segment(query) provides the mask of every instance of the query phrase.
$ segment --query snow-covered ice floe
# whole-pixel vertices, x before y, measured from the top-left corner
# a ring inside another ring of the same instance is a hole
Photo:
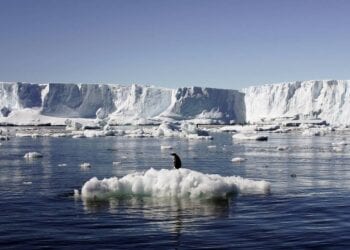
[[[235,163],[238,163],[246,161],[248,159],[241,157],[235,157],[234,159],[233,157],[231,161]]]
[[[232,135],[232,138],[238,140],[249,140],[262,141],[266,141],[268,140],[268,136],[258,135],[250,135],[238,133],[239,134],[236,134]]]
[[[87,162],[83,162],[85,163],[82,163],[79,165],[82,170],[87,170],[91,168],[91,164]]]
[[[25,154],[24,157],[26,159],[42,158],[44,156],[40,153],[36,152],[29,152]]]
[[[144,172],[138,172],[127,175],[121,178],[113,177],[100,180],[95,177],[92,178],[83,185],[81,193],[83,199],[103,199],[111,197],[136,196],[170,197],[200,199],[225,198],[230,195],[235,194],[266,194],[270,192],[270,183],[265,181],[259,181],[251,180],[236,176],[228,176],[226,177],[214,174],[206,174],[188,169],[183,168],[178,170],[173,169],[171,170],[166,169],[156,170],[152,168]]]

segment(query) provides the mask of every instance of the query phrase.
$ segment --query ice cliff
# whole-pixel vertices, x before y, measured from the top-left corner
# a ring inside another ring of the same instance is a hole
[[[187,88],[171,89],[149,86],[132,85],[128,86],[100,84],[63,84],[55,83],[41,84],[19,83],[0,83],[0,121],[18,124],[33,124],[53,120],[49,118],[97,118],[102,119],[107,118],[111,124],[141,124],[158,123],[164,121],[177,121],[188,120],[198,123],[204,123],[208,124],[219,123],[245,122],[244,99],[244,94],[234,90],[226,90],[210,88],[191,87]],[[63,123],[62,119],[55,123]],[[30,122],[25,119],[28,115]]]
[[[0,123],[29,124],[38,124],[48,121],[54,121],[58,124],[63,123],[66,118],[90,118],[107,119],[110,124],[154,124],[166,121],[172,122],[185,120],[203,124],[256,123],[264,121],[278,121],[282,119],[322,119],[332,124],[350,125],[350,94],[348,81],[315,81],[295,82],[257,86],[244,89],[242,91],[195,87],[172,89],[150,86],[135,85],[126,86],[107,84],[65,84],[55,83],[41,84],[19,83],[0,83]]]
[[[259,122],[263,120],[272,120],[289,118],[296,119],[322,119],[331,124],[337,124],[350,125],[350,98],[349,81],[339,80],[325,80],[323,81],[314,81],[294,82],[250,87],[242,90],[245,95],[246,121],[251,123],[255,122]]]

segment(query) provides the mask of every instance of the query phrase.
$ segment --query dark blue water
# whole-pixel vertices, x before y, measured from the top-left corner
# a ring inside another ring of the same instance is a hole
[[[306,137],[294,134],[286,135],[271,134],[268,142],[250,142],[234,143],[229,134],[216,134],[213,141],[192,141],[181,139],[111,137],[87,139],[53,138],[12,138],[0,145],[0,248],[5,249],[34,249],[39,248],[62,249],[132,249],[174,249],[219,248],[270,249],[293,248],[346,249],[350,244],[350,146],[346,146],[339,152],[332,147],[331,142],[346,140],[348,134],[333,134],[322,137]],[[235,175],[258,180],[263,179],[271,182],[271,195],[237,195],[226,200],[210,201],[153,199],[145,197],[122,199],[113,198],[97,202],[84,202],[73,197],[73,190],[78,189],[93,176],[100,178],[115,176],[120,177],[132,172],[150,169],[171,168],[172,160],[168,150],[161,150],[160,145],[171,145],[182,158],[183,166],[205,173],[216,173],[224,176]],[[22,157],[28,151],[39,151],[45,156],[41,159],[27,161]],[[247,161],[239,164],[230,162],[233,157],[246,157]],[[78,165],[87,161],[93,166],[88,170],[82,170]],[[289,146],[285,151],[277,151],[277,146]],[[116,160],[122,164],[112,166]],[[207,147],[216,144],[216,149]],[[57,166],[63,163],[67,166]]]

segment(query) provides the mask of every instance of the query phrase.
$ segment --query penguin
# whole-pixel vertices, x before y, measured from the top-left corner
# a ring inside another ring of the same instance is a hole
[[[181,168],[182,165],[180,157],[175,153],[170,154],[174,157],[173,164],[174,164],[174,168],[178,169]]]

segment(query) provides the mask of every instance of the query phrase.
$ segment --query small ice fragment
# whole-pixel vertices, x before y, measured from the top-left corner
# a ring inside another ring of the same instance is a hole
[[[78,189],[74,189],[74,198],[79,198],[80,196],[79,190]]]
[[[278,146],[277,149],[279,151],[284,151],[288,149],[288,147],[286,146]]]
[[[73,139],[84,138],[85,138],[87,137],[83,134],[76,134],[72,136]]]
[[[68,165],[66,163],[62,163],[57,165],[60,167],[64,167]]]
[[[91,168],[91,164],[86,162],[85,162],[81,164],[80,163],[80,168],[84,170],[90,169]]]
[[[216,145],[209,145],[207,146],[210,150],[210,148],[214,148],[212,149],[216,148]]]
[[[32,185],[32,182],[28,181],[24,181],[23,184],[26,185]]]
[[[231,161],[234,162],[238,163],[241,162],[245,161],[248,159],[241,157],[235,157],[234,159],[233,157]]]
[[[173,147],[169,145],[161,145],[161,150],[166,150],[173,149]]]
[[[235,134],[231,137],[234,139],[241,140],[251,140],[262,141],[266,141],[268,140],[268,136],[254,135],[248,135],[237,133],[239,134]]]
[[[344,147],[342,147],[336,146],[338,147],[333,147],[333,151],[336,152],[343,152],[344,151]]]
[[[113,166],[117,166],[121,164],[121,162],[113,162],[113,164],[112,162]]]
[[[332,145],[335,146],[346,146],[347,144],[347,142],[345,141],[342,141],[338,142],[333,142]]]
[[[43,155],[37,152],[29,152],[25,154],[24,157],[24,158],[29,159],[38,158],[42,158],[43,156]]]

